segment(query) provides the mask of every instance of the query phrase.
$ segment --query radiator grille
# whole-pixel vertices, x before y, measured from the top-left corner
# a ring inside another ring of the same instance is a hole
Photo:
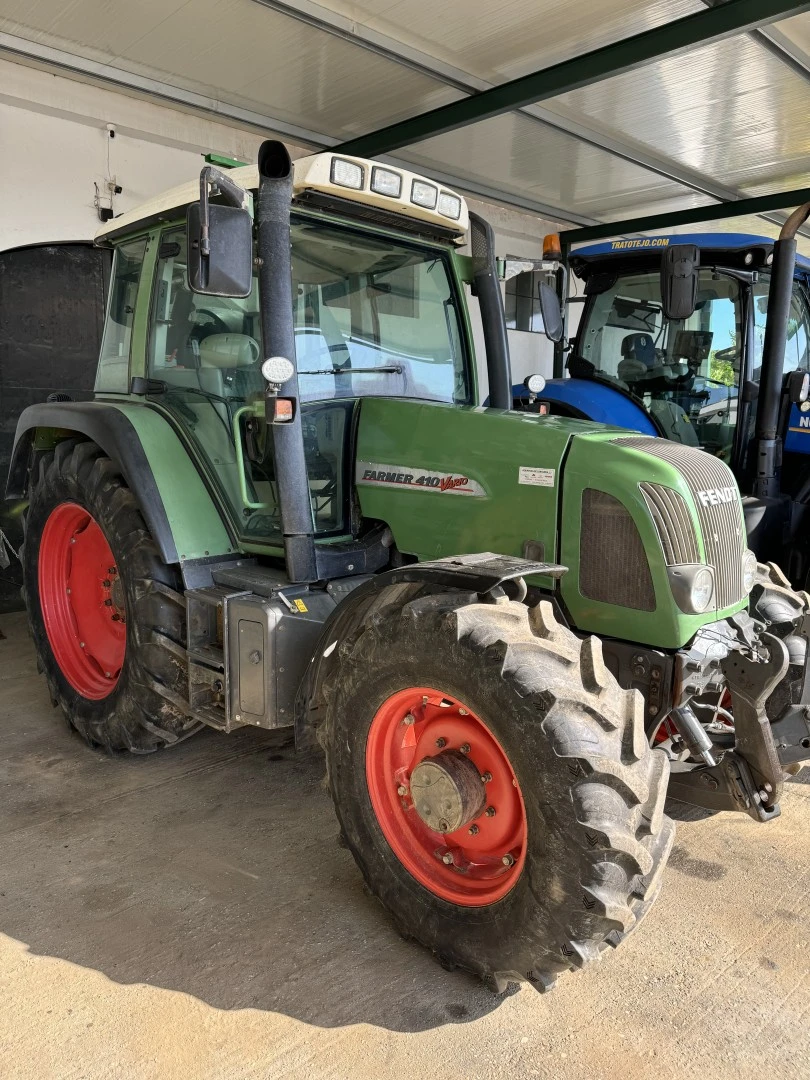
[[[583,596],[613,605],[653,612],[656,606],[654,588],[646,553],[636,525],[627,509],[612,495],[590,488],[583,491],[582,504],[579,576],[579,588]]]
[[[662,439],[642,437],[618,438],[615,443],[642,451],[662,459],[677,468],[693,493],[706,553],[706,561],[715,567],[717,588],[716,605],[720,609],[733,605],[745,596],[742,559],[746,544],[741,503],[738,495],[730,502],[705,505],[699,492],[730,487],[737,491],[735,479],[730,469],[723,462],[703,451]]]
[[[685,501],[680,494],[672,489],[662,485],[641,482],[640,488],[650,510],[663,550],[665,561],[668,566],[700,562],[700,557],[692,519]]]

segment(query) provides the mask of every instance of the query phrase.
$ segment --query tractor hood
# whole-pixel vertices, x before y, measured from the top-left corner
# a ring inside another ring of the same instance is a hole
[[[745,606],[747,599],[742,585],[745,539],[741,503],[733,476],[723,463],[698,450],[614,428],[564,418],[400,400],[368,398],[360,402],[355,463],[355,485],[363,517],[387,523],[399,552],[425,560],[466,552],[489,551],[561,562],[569,568],[558,588],[576,628],[667,648],[680,648],[704,625]],[[684,581],[705,565],[713,577],[713,594],[700,614],[684,609]]]

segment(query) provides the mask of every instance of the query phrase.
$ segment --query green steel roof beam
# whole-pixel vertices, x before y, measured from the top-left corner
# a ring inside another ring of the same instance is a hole
[[[522,77],[340,144],[336,148],[345,153],[373,157],[577,89],[632,70],[658,60],[730,37],[810,10],[810,2],[798,3],[793,0],[728,0],[722,4],[668,23]]]
[[[763,213],[800,205],[810,200],[810,188],[801,188],[774,194],[711,204],[678,212],[663,213],[563,231],[559,234],[563,245],[569,249],[571,245],[622,236],[631,233],[643,233],[658,229],[670,229],[677,226]]]

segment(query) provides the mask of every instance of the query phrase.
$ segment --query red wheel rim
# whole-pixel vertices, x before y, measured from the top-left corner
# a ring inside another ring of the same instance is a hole
[[[126,621],[122,586],[110,546],[101,528],[87,510],[77,504],[66,502],[56,507],[47,519],[40,542],[38,561],[38,579],[40,603],[47,637],[60,670],[72,687],[85,698],[99,701],[111,693],[119,678],[126,650]]]
[[[442,899],[461,906],[486,906],[503,898],[516,884],[525,863],[527,831],[526,812],[519,784],[504,749],[481,719],[461,702],[430,688],[417,687],[397,692],[381,704],[371,723],[366,748],[366,775],[371,802],[383,834],[402,864],[423,886]],[[435,757],[447,749],[466,753],[486,780],[486,809],[453,832],[435,832],[418,815],[410,794],[410,777],[415,767],[425,759]]]

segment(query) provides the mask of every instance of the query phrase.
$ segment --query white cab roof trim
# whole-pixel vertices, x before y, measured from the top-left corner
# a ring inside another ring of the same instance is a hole
[[[378,167],[402,175],[402,196],[395,198],[370,191],[371,174],[376,162],[340,154],[323,153],[297,159],[294,163],[293,193],[298,196],[307,190],[325,193],[367,206],[372,206],[441,227],[461,237],[469,228],[469,215],[466,200],[455,192],[421,175],[387,165]],[[133,210],[105,222],[95,235],[95,243],[103,243],[124,233],[132,232],[140,224],[147,225],[177,218],[179,210],[199,200],[199,178],[195,179],[162,193]],[[414,181],[430,184],[460,201],[460,217],[455,220],[435,210],[427,209],[408,200]],[[364,190],[339,186],[331,181],[331,166],[334,158],[355,163],[363,168]],[[228,177],[248,191],[257,191],[259,183],[258,166],[251,165],[228,170]]]

